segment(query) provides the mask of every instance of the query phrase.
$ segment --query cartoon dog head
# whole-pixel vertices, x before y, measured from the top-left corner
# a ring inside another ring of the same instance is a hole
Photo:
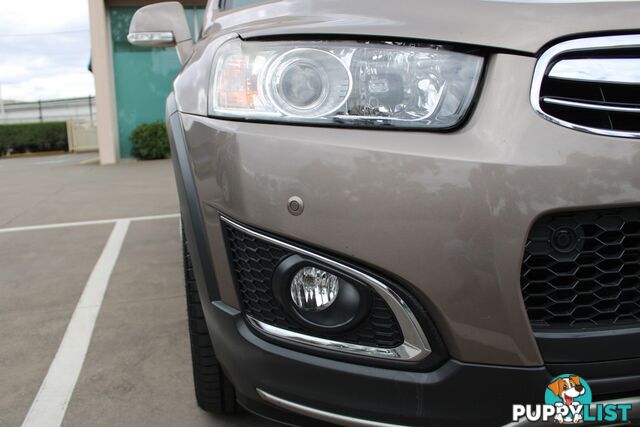
[[[585,388],[580,382],[580,378],[577,376],[571,376],[564,378],[560,378],[548,385],[548,389],[552,391],[554,394],[562,399],[564,404],[569,405],[573,404],[573,399],[585,393]]]

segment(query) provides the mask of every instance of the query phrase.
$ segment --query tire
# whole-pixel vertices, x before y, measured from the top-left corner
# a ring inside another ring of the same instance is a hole
[[[205,411],[217,414],[229,414],[237,411],[235,391],[231,382],[226,378],[216,357],[204,316],[194,274],[190,255],[187,247],[186,236],[182,227],[183,262],[185,279],[188,319],[195,393],[198,406]]]

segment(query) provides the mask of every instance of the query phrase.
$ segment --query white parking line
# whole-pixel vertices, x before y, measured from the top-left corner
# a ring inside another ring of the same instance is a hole
[[[155,220],[173,218],[178,218],[181,214],[168,214],[164,215],[144,216],[137,217],[119,218],[113,219],[95,220],[75,222],[49,224],[17,227],[5,228],[0,228],[0,233],[6,233],[24,231],[38,230],[58,228],[72,227],[90,225],[94,225],[114,223],[120,221],[138,221]]]
[[[115,221],[115,226],[89,278],[65,332],[62,341],[36,396],[22,425],[24,427],[57,427],[61,425],[68,405],[83,365],[90,343],[93,331],[113,269],[117,260],[131,220],[124,219]]]
[[[175,218],[179,218],[179,214],[158,215],[50,224],[8,228],[0,229],[0,233],[49,229],[115,223],[113,230],[87,282],[70,320],[61,343],[36,396],[23,422],[22,427],[59,427],[62,423],[65,413],[81,371],[90,343],[93,331],[112,273],[131,222]]]

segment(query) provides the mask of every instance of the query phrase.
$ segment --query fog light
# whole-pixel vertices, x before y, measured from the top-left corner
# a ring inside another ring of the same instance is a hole
[[[273,274],[272,281],[274,297],[291,319],[297,322],[306,330],[312,330],[324,333],[342,332],[352,328],[366,317],[370,311],[372,299],[370,290],[367,286],[337,270],[296,254],[287,257],[280,262]]]
[[[321,311],[326,309],[335,301],[339,291],[339,281],[338,277],[326,271],[313,267],[303,267],[292,278],[290,289],[292,300],[299,309],[306,311]]]

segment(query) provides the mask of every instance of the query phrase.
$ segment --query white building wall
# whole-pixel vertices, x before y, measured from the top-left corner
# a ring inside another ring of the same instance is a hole
[[[64,121],[70,120],[81,121],[94,122],[96,117],[95,97],[73,99],[24,103],[4,104],[4,113],[0,112],[0,124]]]

